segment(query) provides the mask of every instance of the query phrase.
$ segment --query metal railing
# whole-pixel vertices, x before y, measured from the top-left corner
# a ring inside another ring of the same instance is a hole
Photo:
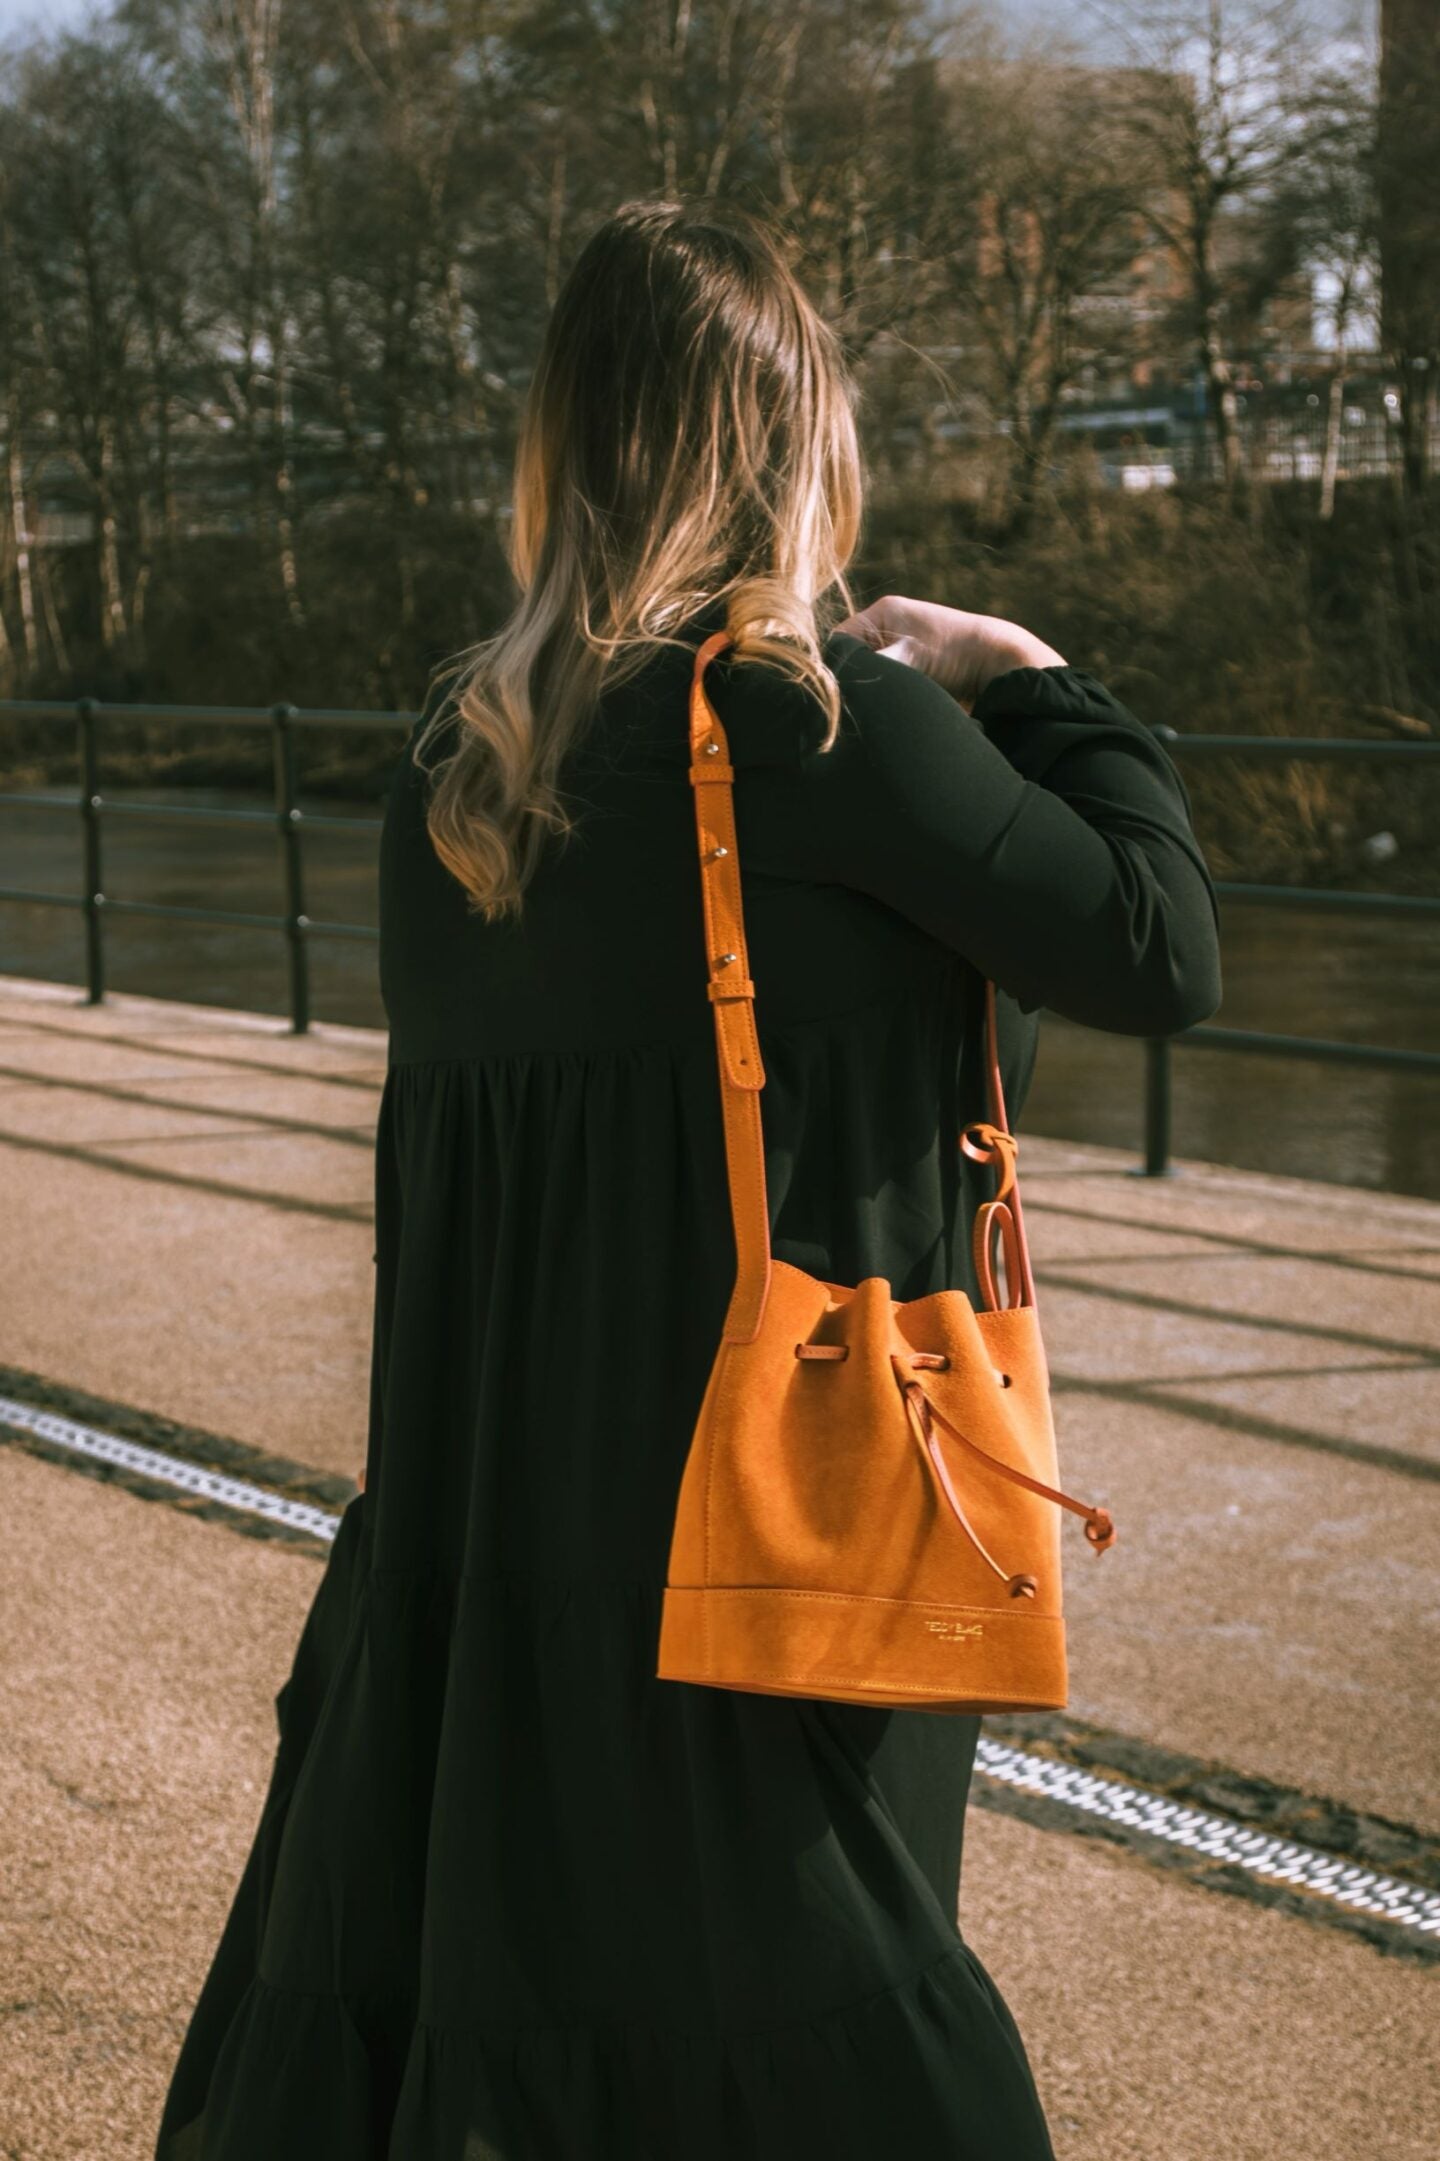
[[[411,728],[419,714],[304,710],[282,703],[268,709],[132,705],[107,707],[86,698],[75,704],[0,701],[0,719],[69,723],[78,729],[79,797],[0,790],[0,804],[80,814],[83,840],[84,891],[70,895],[0,885],[0,902],[79,908],[85,916],[87,999],[98,1004],[105,996],[104,922],[109,915],[126,914],[280,931],[288,941],[291,1029],[304,1034],[310,1019],[309,942],[315,938],[377,940],[373,926],[314,919],[306,912],[304,838],[307,830],[378,832],[382,819],[342,817],[302,810],[297,801],[295,739],[299,730],[344,729],[378,732]],[[104,893],[103,820],[121,816],[248,826],[274,826],[280,846],[284,908],[278,915],[115,899]],[[273,739],[274,807],[266,810],[117,801],[102,796],[98,731],[107,717],[134,723],[162,721],[220,727],[269,727]],[[1170,1176],[1173,1049],[1244,1052],[1431,1075],[1440,1074],[1440,1054],[1202,1024],[1169,1037],[1145,1038],[1145,1152],[1139,1175]],[[1172,755],[1191,757],[1237,756],[1269,763],[1291,760],[1434,765],[1440,762],[1440,742],[1187,734],[1161,724],[1152,731]],[[1440,897],[1383,895],[1299,886],[1216,881],[1219,899],[1307,910],[1440,918]]]
[[[1171,1063],[1173,1048],[1243,1052],[1440,1076],[1440,1054],[1202,1024],[1173,1036],[1145,1039],[1146,1068],[1144,1158],[1139,1172],[1150,1177],[1170,1175],[1172,1108]],[[1188,734],[1162,724],[1152,730],[1170,754],[1199,757],[1240,756],[1260,763],[1341,761],[1435,766],[1440,760],[1440,741],[1400,742],[1381,739],[1270,737]],[[1219,900],[1311,911],[1440,918],[1440,897],[1371,894],[1335,889],[1216,880],[1215,889]]]
[[[295,738],[299,729],[408,730],[419,714],[310,710],[279,703],[267,709],[131,705],[105,707],[91,698],[74,704],[0,701],[0,720],[68,722],[77,726],[80,776],[79,798],[0,790],[0,804],[80,814],[84,853],[84,891],[67,895],[0,885],[0,901],[79,908],[85,916],[87,1001],[101,1003],[105,993],[104,923],[107,916],[126,914],[281,931],[288,942],[291,1028],[306,1033],[310,1019],[309,942],[314,938],[377,940],[375,927],[314,919],[306,910],[304,844],[306,830],[378,832],[381,818],[354,818],[302,811],[297,800]],[[273,826],[279,838],[285,911],[276,915],[118,899],[104,892],[102,820],[130,815],[163,822],[200,821],[242,827]],[[171,722],[217,727],[269,726],[272,737],[275,806],[268,810],[106,800],[100,786],[99,728],[110,716],[130,723]]]

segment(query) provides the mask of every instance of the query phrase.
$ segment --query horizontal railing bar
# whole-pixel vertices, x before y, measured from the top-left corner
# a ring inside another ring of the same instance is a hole
[[[274,709],[164,704],[106,704],[94,701],[90,706],[95,720],[123,720],[143,724],[172,722],[205,726],[274,726]],[[417,712],[394,712],[288,708],[287,721],[293,726],[387,731],[412,726],[422,716]],[[0,720],[76,723],[80,701],[0,701]]]
[[[1235,755],[1263,759],[1348,759],[1411,762],[1440,760],[1440,738],[1401,742],[1386,738],[1327,738],[1193,733],[1159,722],[1150,731],[1170,749],[1196,755]],[[170,722],[220,726],[273,726],[273,707],[192,706],[177,704],[106,704],[96,701],[0,701],[0,719],[75,722],[81,703],[87,703],[96,720],[117,719],[149,724]],[[286,708],[289,725],[306,728],[347,728],[376,731],[413,727],[421,718],[420,712],[363,710]]]
[[[137,816],[154,821],[186,820],[194,819],[223,824],[261,825],[274,831],[279,821],[278,813],[272,808],[263,810],[244,807],[168,804],[120,799],[106,795],[98,799],[94,807],[105,816]]]
[[[33,794],[22,791],[0,791],[0,804],[8,804],[20,807],[67,811],[73,814],[78,810],[80,803],[79,794],[67,796],[37,793]]]
[[[155,918],[214,923],[277,930],[285,929],[286,920],[283,916],[189,906],[180,904],[162,904],[103,896],[97,901],[106,914],[142,915]]]
[[[98,903],[108,913],[141,914],[157,918],[239,924],[251,927],[284,929],[287,921],[284,917],[225,910],[104,897]],[[7,886],[0,888],[0,902],[85,908],[86,896]],[[298,925],[304,935],[369,940],[379,938],[379,927],[305,918]]]
[[[286,920],[283,916],[104,897],[97,902],[107,914],[127,914],[182,921],[195,921],[276,930],[286,929]],[[304,918],[298,927],[304,936],[372,941],[379,938],[379,927]],[[85,896],[54,894],[22,888],[0,887],[0,902],[33,903],[79,908],[86,906]]]
[[[357,832],[379,831],[384,823],[382,818],[350,817],[299,810],[295,821],[309,830],[318,828],[323,830]]]
[[[379,732],[413,727],[421,718],[420,712],[355,712],[297,709],[291,715],[292,725],[301,728],[345,728]]]
[[[1440,915],[1440,897],[1380,894],[1264,883],[1217,881],[1215,891],[1221,899],[1256,905],[1281,905],[1312,909],[1424,917]],[[108,815],[135,815],[155,821],[194,819],[216,823],[274,827],[280,822],[276,811],[218,806],[177,805],[128,801],[107,796],[96,801],[96,810]],[[382,817],[352,817],[296,809],[293,822],[310,830],[355,833],[379,832],[383,827]],[[79,798],[38,797],[0,793],[0,802],[72,811],[78,807]]]
[[[1181,1032],[1168,1039],[1174,1047],[1237,1051],[1374,1067],[1385,1069],[1440,1073],[1440,1054],[1219,1027],[1201,1026]]]
[[[1440,915],[1440,897],[1360,893],[1346,890],[1216,881],[1216,893],[1222,899],[1265,905],[1288,905],[1315,909],[1423,916]]]
[[[107,815],[138,815],[158,821],[195,818],[218,823],[256,823],[274,828],[280,817],[274,809],[259,810],[234,807],[135,802],[107,795],[96,802],[95,809]],[[377,817],[352,817],[298,809],[295,821],[313,829],[353,832],[379,831],[384,821]],[[0,804],[75,812],[80,807],[79,795],[71,797],[32,795],[21,792],[0,792]]]
[[[1238,755],[1273,761],[1293,758],[1322,760],[1337,759],[1415,761],[1440,760],[1440,739],[1398,742],[1386,739],[1315,738],[1196,734],[1177,730],[1164,723],[1155,725],[1150,731],[1161,740],[1167,750],[1197,755]]]
[[[8,901],[20,903],[81,908],[86,904],[82,895],[75,894],[58,894],[45,891],[21,888],[0,887],[0,902]]]

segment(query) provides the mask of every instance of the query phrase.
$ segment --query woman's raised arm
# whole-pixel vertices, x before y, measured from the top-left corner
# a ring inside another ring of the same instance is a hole
[[[1212,879],[1192,829],[1189,799],[1178,771],[1158,739],[1092,676],[1069,666],[1012,666],[984,683],[969,713],[939,682],[838,632],[826,651],[844,693],[841,735],[831,751],[803,750],[798,761],[794,841],[810,874],[862,890],[894,908],[968,959],[1029,1011],[1042,1006],[1087,1026],[1132,1035],[1171,1034],[1208,1018],[1220,1002],[1218,912]]]

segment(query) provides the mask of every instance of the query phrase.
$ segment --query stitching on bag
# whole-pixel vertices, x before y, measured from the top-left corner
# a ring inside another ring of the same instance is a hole
[[[666,1588],[711,1598],[762,1597],[789,1600],[804,1599],[843,1603],[889,1606],[897,1611],[949,1615],[971,1615],[996,1621],[1057,1624],[1062,1617],[997,1606],[973,1606],[911,1600],[891,1600],[875,1594],[854,1594],[778,1586],[726,1586],[706,1583],[698,1586],[673,1585]]]
[[[867,1683],[851,1675],[816,1674],[808,1671],[777,1674],[770,1677],[773,1682],[804,1682],[812,1689],[833,1686],[868,1691],[870,1695],[915,1694],[935,1698],[938,1684],[897,1682]],[[988,1704],[1008,1702],[1029,1706],[1034,1703],[1035,1691],[984,1689],[971,1696],[961,1693],[936,1699],[961,1703],[982,1702]],[[772,1693],[759,1684],[752,1687],[740,1682],[728,1683],[708,1676],[696,1684],[729,1687],[740,1693]],[[862,1697],[856,1696],[843,1700],[860,1701]],[[686,1676],[671,1675],[666,1678],[682,1679]]]
[[[857,1683],[851,1676],[827,1675],[817,1676],[801,1673],[776,1676],[778,1680],[808,1681],[831,1686],[870,1687],[871,1693],[895,1694],[910,1693],[935,1696],[935,1684],[920,1684],[897,1682],[874,1684]],[[1034,1691],[992,1690],[986,1689],[972,1697],[961,1694],[943,1700],[961,1702],[1016,1702],[1027,1704],[1033,1700]]]

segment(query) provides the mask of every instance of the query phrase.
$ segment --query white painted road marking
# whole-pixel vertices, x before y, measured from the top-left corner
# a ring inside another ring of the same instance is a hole
[[[9,1398],[0,1395],[0,1424],[24,1431],[83,1456],[104,1461],[235,1510],[308,1532],[330,1542],[335,1536],[339,1516],[312,1504],[288,1498],[259,1486]]]
[[[1064,1762],[1015,1749],[981,1735],[977,1748],[976,1767],[993,1779],[1250,1871],[1425,1934],[1440,1934],[1440,1894],[1364,1868],[1362,1864],[1254,1829],[1227,1817],[1198,1810],[1170,1798],[1090,1773]]]

